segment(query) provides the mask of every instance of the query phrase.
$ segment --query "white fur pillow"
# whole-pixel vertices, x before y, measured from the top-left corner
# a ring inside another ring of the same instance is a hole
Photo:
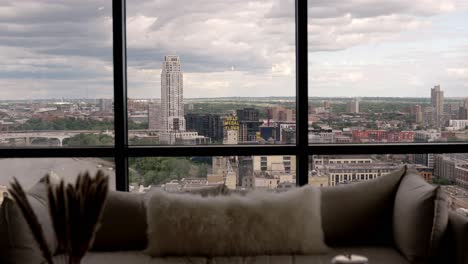
[[[148,238],[148,254],[154,257],[167,256],[239,256],[295,254],[318,254],[327,252],[327,247],[324,243],[324,238],[321,222],[320,200],[321,196],[320,189],[310,186],[279,193],[253,192],[243,196],[234,195],[230,196],[203,197],[186,194],[174,194],[158,191],[153,193],[147,206]]]

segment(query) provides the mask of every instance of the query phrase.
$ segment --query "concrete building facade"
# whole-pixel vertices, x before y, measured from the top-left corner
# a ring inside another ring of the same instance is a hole
[[[186,127],[184,113],[183,84],[183,75],[181,68],[180,57],[173,55],[169,55],[164,58],[162,66],[161,77],[161,91],[162,125],[163,130],[167,132],[184,132]]]

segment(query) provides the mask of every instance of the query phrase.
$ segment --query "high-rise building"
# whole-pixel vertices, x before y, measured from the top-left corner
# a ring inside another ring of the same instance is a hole
[[[102,99],[98,99],[98,103],[99,111],[104,112],[109,112],[113,111],[113,103],[112,99],[104,99],[100,98]]]
[[[296,117],[296,115],[295,110],[291,109],[287,109],[283,107],[274,107],[272,110],[272,119],[275,121],[282,121],[291,122],[295,121]]]
[[[148,103],[148,128],[154,130],[158,130],[162,129],[161,110],[161,104],[158,102]]]
[[[358,113],[360,112],[359,105],[359,100],[356,98],[355,97],[352,101],[348,102],[347,107],[347,112],[352,113]]]
[[[458,119],[463,120],[464,120],[468,119],[468,98],[466,98],[460,105],[458,115]]]
[[[419,124],[422,124],[424,121],[423,110],[421,106],[420,105],[416,105],[414,110],[416,111],[414,111],[415,117],[415,122]]]
[[[161,98],[162,126],[163,130],[170,132],[185,131],[184,105],[183,94],[183,75],[181,68],[180,58],[178,56],[170,55],[165,57],[162,65],[161,78]]]
[[[257,142],[257,132],[259,134],[261,121],[259,121],[259,110],[252,108],[245,108],[237,111],[237,116],[239,124],[239,142]]]
[[[196,131],[200,135],[211,138],[212,141],[218,142],[223,140],[223,120],[220,115],[214,114],[207,114],[189,113],[185,115],[186,127],[187,131]]]
[[[434,110],[433,114],[434,116],[434,125],[437,127],[441,127],[442,123],[442,119],[444,112],[444,92],[440,89],[440,85],[434,86],[435,87],[431,89],[431,104]]]
[[[459,108],[458,119],[463,120],[467,120],[468,118],[468,107],[461,107]]]

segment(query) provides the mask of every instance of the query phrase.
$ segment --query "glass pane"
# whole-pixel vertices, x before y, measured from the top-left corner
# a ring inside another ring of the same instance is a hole
[[[167,191],[185,191],[203,187],[218,186],[223,183],[229,190],[236,191],[244,191],[254,189],[275,190],[279,191],[288,189],[296,186],[296,156],[214,156],[212,157],[155,157],[133,158],[129,159],[130,175],[130,191],[137,192],[145,192],[152,188],[160,188]]]
[[[191,1],[142,1],[128,0],[127,5],[127,18],[129,137],[131,144],[144,145],[160,144],[165,145],[226,144],[295,144],[295,46],[294,1],[227,1],[207,0],[195,4]]]
[[[0,146],[62,146],[113,145],[113,105],[112,22],[111,1],[98,0],[72,1],[53,1],[30,2],[7,0],[0,4],[1,15],[0,24],[0,58],[2,62],[0,68]]]
[[[375,179],[398,169],[404,164],[414,168],[418,171],[419,175],[424,178],[427,182],[436,185],[441,185],[448,195],[451,208],[455,210],[461,208],[468,210],[468,153],[462,154],[415,154],[393,155],[317,155],[309,157],[309,184],[321,187],[330,187]]]
[[[445,142],[468,141],[468,50],[466,45],[468,38],[468,6],[466,1],[452,1],[448,4],[437,1],[422,1],[388,2],[382,9],[382,1],[373,0],[364,2],[342,1],[309,1],[309,19],[308,23],[309,35],[309,143],[338,143]]]
[[[74,182],[79,173],[89,172],[93,177],[98,170],[102,170],[105,174],[109,176],[109,185],[111,190],[116,190],[115,177],[115,167],[113,158],[5,158],[0,160],[0,169],[2,172],[0,175],[0,204],[3,198],[3,192],[7,192],[6,191],[15,176],[26,191],[27,190],[34,186],[41,178],[48,174],[55,177],[59,177],[63,179],[67,182]]]

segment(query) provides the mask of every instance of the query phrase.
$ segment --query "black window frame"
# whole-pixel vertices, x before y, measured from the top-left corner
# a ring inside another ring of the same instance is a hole
[[[308,166],[309,156],[316,155],[386,154],[458,153],[465,153],[468,149],[468,142],[459,143],[428,143],[356,144],[308,144],[308,137],[308,14],[308,0],[295,0],[296,60],[296,145],[291,145],[257,146],[231,145],[164,146],[133,146],[128,144],[127,101],[127,92],[126,19],[126,0],[112,0],[113,28],[113,64],[114,90],[114,113],[115,145],[111,147],[46,147],[41,148],[23,147],[8,147],[0,148],[0,158],[38,158],[61,157],[114,157],[116,171],[116,189],[122,191],[128,191],[128,159],[135,157],[158,156],[241,156],[264,155],[281,155],[296,156],[296,182],[298,186],[306,185],[308,181]]]

